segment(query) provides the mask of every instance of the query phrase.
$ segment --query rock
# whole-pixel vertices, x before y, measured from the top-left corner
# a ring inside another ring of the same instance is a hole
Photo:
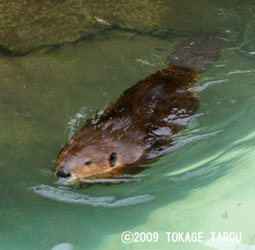
[[[0,4],[0,42],[3,47],[17,53],[24,53],[40,46],[65,43],[66,42],[72,42],[98,31],[105,30],[107,26],[100,24],[95,18],[89,9],[80,1],[62,0],[64,1],[52,1],[48,0],[44,1],[31,0],[33,1],[19,0],[3,0]]]
[[[101,31],[118,27],[145,33],[148,32],[157,32],[169,30],[180,32],[203,32],[217,34],[224,34],[227,30],[232,36],[237,35],[243,30],[243,21],[238,15],[236,11],[236,4],[224,3],[221,1],[197,0],[195,5],[192,1],[180,0],[156,0],[152,1],[148,0],[102,0],[98,1],[92,0],[58,0],[54,1],[46,0],[2,0],[0,4],[0,46],[16,53],[25,53],[41,46],[46,46],[76,41],[83,37],[87,37]]]

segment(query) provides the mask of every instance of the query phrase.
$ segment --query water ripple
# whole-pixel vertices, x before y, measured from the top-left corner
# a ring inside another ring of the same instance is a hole
[[[140,203],[143,203],[154,199],[154,196],[152,196],[148,194],[135,196],[122,199],[119,200],[112,196],[91,197],[87,195],[75,193],[75,192],[68,190],[68,188],[64,187],[60,187],[56,188],[48,185],[40,184],[41,185],[37,185],[30,188],[33,192],[39,195],[50,199],[59,201],[67,203],[74,203],[78,204],[95,206],[110,207],[118,207],[132,205]]]

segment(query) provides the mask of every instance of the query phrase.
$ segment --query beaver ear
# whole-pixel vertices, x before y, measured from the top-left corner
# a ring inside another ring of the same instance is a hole
[[[109,162],[111,167],[112,167],[116,164],[117,158],[117,153],[116,152],[112,152],[109,158]]]

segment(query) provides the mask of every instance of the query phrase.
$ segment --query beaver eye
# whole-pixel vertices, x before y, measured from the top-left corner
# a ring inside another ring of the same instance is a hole
[[[91,161],[87,161],[84,163],[86,166],[89,166],[93,163]]]
[[[116,152],[112,152],[109,159],[110,166],[112,167],[116,164],[117,158],[117,153]]]

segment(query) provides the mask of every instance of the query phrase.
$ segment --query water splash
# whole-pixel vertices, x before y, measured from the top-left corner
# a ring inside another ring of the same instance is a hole
[[[85,106],[81,108],[78,113],[77,112],[74,116],[70,117],[67,128],[66,129],[66,133],[69,141],[73,135],[76,130],[76,128],[82,123],[80,122],[84,122],[87,116],[87,106],[86,108]]]

